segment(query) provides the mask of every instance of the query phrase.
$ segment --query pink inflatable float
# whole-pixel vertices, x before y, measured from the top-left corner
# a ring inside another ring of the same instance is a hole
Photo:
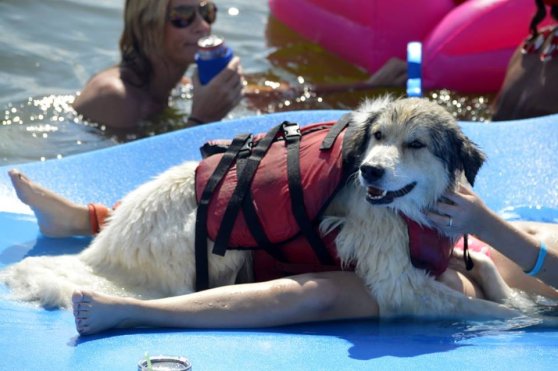
[[[421,41],[423,45],[423,67],[422,72],[423,86],[427,89],[446,88],[466,93],[496,92],[501,86],[510,57],[519,44],[528,34],[528,29],[535,7],[533,0],[424,0],[420,1],[396,0],[269,0],[271,14],[291,28],[310,40],[320,44],[328,50],[373,73],[392,57],[406,58],[406,44],[411,41]]]

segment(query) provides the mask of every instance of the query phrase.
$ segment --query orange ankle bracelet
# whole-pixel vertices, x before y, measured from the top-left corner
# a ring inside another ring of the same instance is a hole
[[[95,235],[99,233],[105,221],[109,214],[109,210],[105,205],[99,204],[89,203],[88,205],[90,226],[92,235]]]

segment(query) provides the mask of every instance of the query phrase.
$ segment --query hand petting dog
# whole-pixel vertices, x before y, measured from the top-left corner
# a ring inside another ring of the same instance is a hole
[[[461,184],[455,191],[447,191],[432,210],[426,212],[427,219],[437,228],[449,234],[457,235],[468,233],[476,235],[480,234],[484,225],[483,221],[490,211],[481,199],[469,188]]]

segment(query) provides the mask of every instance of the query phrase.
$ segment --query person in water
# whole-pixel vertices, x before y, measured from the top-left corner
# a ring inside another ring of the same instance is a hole
[[[377,318],[379,313],[378,305],[361,279],[354,272],[323,272],[298,275],[265,282],[241,284],[220,287],[187,295],[151,300],[147,300],[107,295],[87,290],[76,290],[72,297],[76,328],[80,334],[91,334],[113,328],[132,327],[235,327],[240,328],[284,325],[304,322],[346,319]],[[473,270],[468,273],[460,259],[453,259],[449,269],[439,278],[441,282],[467,295],[477,297],[506,298],[511,287],[533,294],[558,299],[558,224],[523,222],[508,223],[488,208],[476,194],[464,187],[454,192],[448,192],[445,199],[426,215],[441,230],[454,233],[471,233],[479,239],[475,242],[480,253],[471,252],[475,262]],[[18,197],[34,211],[42,232],[51,236],[92,235],[88,206],[76,204],[31,181],[20,172],[13,170],[9,174]],[[462,258],[462,253],[456,250],[456,255]]]
[[[120,41],[121,60],[119,64],[96,74],[87,83],[75,100],[73,106],[76,112],[88,120],[116,129],[126,129],[135,128],[141,121],[151,119],[162,113],[167,107],[172,89],[184,81],[184,73],[193,62],[198,48],[197,43],[199,39],[210,34],[212,24],[216,21],[217,7],[213,1],[191,0],[126,0],[124,11],[124,28]],[[193,91],[192,109],[187,124],[194,125],[221,120],[241,101],[243,84],[239,57],[234,57],[225,69],[204,86],[200,84],[197,73],[192,77]]]
[[[530,35],[516,50],[511,58],[503,85],[495,100],[493,120],[513,120],[558,113],[558,105],[555,98],[558,94],[558,24],[558,0],[535,0],[537,11],[533,17],[530,26]],[[541,29],[537,27],[546,18],[547,12],[548,5],[553,24]]]

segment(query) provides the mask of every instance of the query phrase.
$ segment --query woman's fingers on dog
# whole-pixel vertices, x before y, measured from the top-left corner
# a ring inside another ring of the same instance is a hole
[[[443,198],[444,198],[450,201],[452,205],[457,205],[462,201],[465,194],[465,193],[462,188],[457,189],[459,190],[452,191],[448,191],[444,193]]]
[[[458,190],[454,191],[447,191],[436,204],[436,208],[442,213],[448,215],[456,215],[464,212],[462,211],[470,209],[470,205],[472,202],[474,195],[469,189],[461,185]]]
[[[436,207],[439,212],[443,214],[450,215],[458,211],[461,206],[461,200],[462,202],[461,196],[457,196],[456,194],[452,193],[445,193],[436,204]]]
[[[438,202],[436,208],[437,209],[432,211],[440,217],[436,219],[442,224],[445,224],[449,226],[453,224],[453,218],[454,220],[456,213],[457,215],[457,210],[455,210],[455,207],[446,203],[440,202]]]
[[[433,224],[439,228],[450,228],[454,227],[454,222],[453,218],[449,215],[444,213],[440,210],[431,210],[426,212],[426,216]]]
[[[474,193],[471,185],[460,184],[457,191],[455,192],[456,196],[461,197],[465,196],[469,196],[474,195]]]

